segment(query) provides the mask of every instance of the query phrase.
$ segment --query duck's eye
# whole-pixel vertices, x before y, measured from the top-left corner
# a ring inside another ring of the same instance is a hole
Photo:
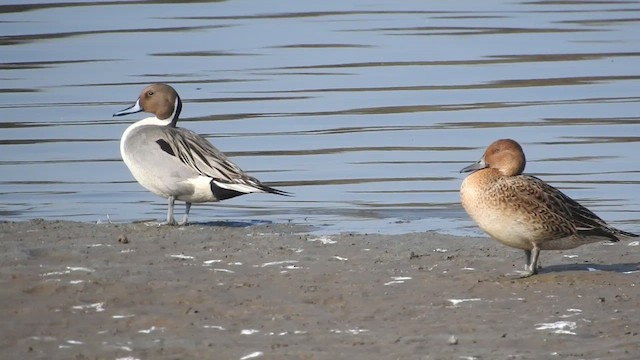
[[[154,91],[149,91],[148,90],[147,95],[150,96],[154,95]]]

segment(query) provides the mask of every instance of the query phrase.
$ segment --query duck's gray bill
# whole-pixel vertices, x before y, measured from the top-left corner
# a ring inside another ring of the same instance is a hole
[[[462,173],[474,171],[483,169],[487,167],[486,163],[482,160],[479,161],[468,166],[460,170],[460,173]]]
[[[113,114],[113,116],[121,116],[138,112],[143,111],[139,103],[139,100],[137,100],[135,104],[127,108]]]

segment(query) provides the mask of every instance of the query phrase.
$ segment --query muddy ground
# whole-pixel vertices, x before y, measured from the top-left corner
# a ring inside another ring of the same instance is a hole
[[[313,235],[308,228],[294,225],[254,225],[239,223],[197,224],[185,227],[158,227],[145,224],[103,225],[35,220],[21,223],[0,222],[0,332],[0,358],[8,359],[640,359],[640,260],[638,242],[588,245],[574,250],[541,253],[542,274],[526,279],[514,279],[504,275],[522,267],[524,260],[522,252],[507,248],[487,238],[456,237],[427,232],[398,235],[340,234],[328,236]]]

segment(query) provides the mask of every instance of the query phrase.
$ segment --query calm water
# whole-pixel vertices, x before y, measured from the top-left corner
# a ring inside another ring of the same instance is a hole
[[[479,158],[485,146],[497,138],[510,137],[522,142],[529,160],[527,171],[549,181],[623,229],[640,232],[640,2],[498,1],[382,1],[363,0],[299,1],[232,0],[228,1],[120,1],[72,2],[41,1],[35,4],[0,5],[0,218],[13,221],[34,218],[122,222],[165,218],[166,202],[145,190],[135,182],[119,156],[119,139],[125,128],[142,114],[113,119],[111,114],[133,103],[144,85],[158,81],[172,84],[184,99],[181,125],[201,133],[249,173],[296,195],[292,198],[258,194],[244,196],[223,203],[194,205],[193,221],[264,221],[308,223],[328,232],[351,231],[395,233],[430,230],[452,233],[477,233],[458,203],[459,169]],[[181,202],[176,208],[180,217],[184,209]]]

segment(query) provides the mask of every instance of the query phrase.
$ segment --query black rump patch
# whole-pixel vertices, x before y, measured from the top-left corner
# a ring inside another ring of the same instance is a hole
[[[243,192],[241,192],[233,190],[223,188],[215,184],[216,183],[212,180],[210,183],[211,190],[216,199],[220,200],[224,200],[246,194]]]

